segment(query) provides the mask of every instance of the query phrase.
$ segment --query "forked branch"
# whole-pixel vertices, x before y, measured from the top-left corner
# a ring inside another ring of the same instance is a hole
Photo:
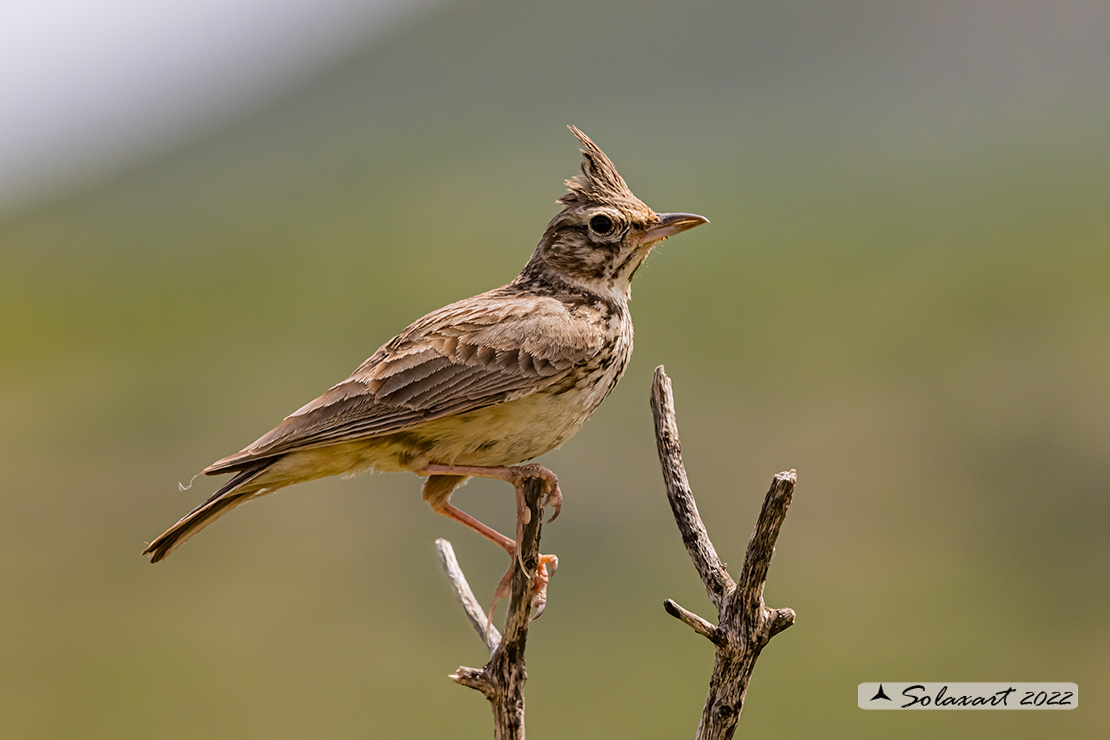
[[[543,515],[542,502],[544,498],[543,480],[530,479],[525,482],[524,496],[530,515],[523,528],[520,559],[515,560],[508,611],[503,637],[487,621],[487,616],[472,592],[454,555],[453,549],[448,541],[440,539],[435,542],[443,565],[468,618],[480,637],[492,652],[489,662],[481,669],[462,666],[450,677],[458,683],[482,692],[490,702],[494,716],[495,740],[522,740],[525,736],[524,715],[525,705],[523,688],[527,677],[524,657],[531,610],[532,589],[531,580],[520,567],[521,561],[529,573],[535,573],[539,562],[539,546]]]
[[[651,399],[658,450],[671,508],[688,553],[719,615],[719,623],[715,625],[669,599],[664,602],[665,610],[716,645],[716,657],[708,695],[696,737],[700,740],[726,740],[733,737],[756,659],[771,637],[795,623],[794,610],[768,608],[763,600],[763,590],[776,541],[787,512],[796,481],[796,472],[792,470],[776,475],[766,496],[755,528],[750,539],[738,582],[734,582],[721,563],[698,512],[683,464],[670,379],[661,365],[655,371]]]

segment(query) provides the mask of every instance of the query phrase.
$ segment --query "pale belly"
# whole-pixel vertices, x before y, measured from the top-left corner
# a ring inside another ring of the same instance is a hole
[[[428,450],[421,450],[410,461],[406,453],[399,454],[397,462],[401,469],[411,469],[432,463],[486,466],[501,466],[519,463],[543,454],[561,445],[576,433],[595,408],[587,392],[576,388],[559,395],[541,393],[467,413],[430,422],[410,431],[410,436],[419,438],[416,447],[427,445]],[[401,439],[402,444],[411,450],[413,439]]]

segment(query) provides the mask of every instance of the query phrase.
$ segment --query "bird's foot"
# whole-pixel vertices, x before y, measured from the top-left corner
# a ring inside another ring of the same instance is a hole
[[[520,557],[523,528],[531,519],[531,513],[524,496],[524,483],[529,479],[538,479],[542,481],[544,494],[541,504],[541,508],[551,505],[555,510],[548,522],[553,521],[561,512],[562,496],[557,477],[553,472],[539,464],[532,463],[506,468],[507,478],[513,485],[516,493],[517,511],[517,523],[515,535],[515,549],[521,568],[529,578],[533,577],[528,571]]]
[[[552,506],[554,512],[548,522],[553,521],[560,514],[563,497],[558,482],[557,476],[547,468],[536,463],[508,467],[510,481],[517,491],[518,505],[518,512],[526,524],[530,518],[530,514],[524,501],[523,488],[525,480],[534,478],[543,481],[544,497],[542,501],[542,507]]]
[[[558,566],[558,557],[553,555],[540,555],[535,576],[532,582],[532,594],[531,607],[535,610],[531,619],[538,619],[544,611],[547,603],[547,585]]]
[[[539,619],[546,607],[548,582],[558,566],[558,557],[554,555],[545,555],[541,554],[534,574],[530,576],[521,562],[521,569],[530,580],[532,596],[530,606],[534,611],[530,619]],[[507,598],[511,593],[512,580],[516,565],[522,561],[514,554],[509,568],[499,582],[496,589],[494,598],[487,616],[487,630],[492,621],[493,613],[497,605],[502,598]]]

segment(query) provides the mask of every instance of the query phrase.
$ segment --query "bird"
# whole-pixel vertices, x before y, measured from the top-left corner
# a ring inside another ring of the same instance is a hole
[[[188,539],[241,504],[290,485],[324,477],[369,471],[410,472],[425,478],[422,495],[434,511],[462,523],[503,548],[514,560],[497,586],[495,600],[506,595],[518,555],[523,516],[523,484],[529,477],[543,480],[544,503],[557,517],[563,500],[557,476],[541,464],[528,462],[568,441],[617,384],[629,362],[633,347],[633,325],[628,306],[633,276],[657,243],[709,221],[696,213],[656,213],[633,194],[609,157],[581,129],[567,126],[581,144],[581,172],[565,181],[567,192],[556,201],[560,206],[519,276],[506,285],[445,306],[420,318],[378,349],[347,378],[297,410],[249,446],[204,468],[203,474],[233,476],[210,497],[149,543],[143,554],[160,562]],[[452,505],[451,494],[471,476],[498,479],[512,483],[517,497],[517,538],[505,536]],[[533,575],[531,605],[537,618],[546,605],[547,581],[559,562],[555,555],[542,555]]]

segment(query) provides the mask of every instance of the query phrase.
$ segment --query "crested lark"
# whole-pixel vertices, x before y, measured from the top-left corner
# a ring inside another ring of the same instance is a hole
[[[426,478],[422,494],[434,510],[470,527],[514,555],[517,543],[454,507],[449,501],[453,490],[472,475],[510,481],[517,491],[519,536],[525,478],[543,478],[548,502],[558,514],[561,497],[555,475],[539,464],[517,465],[555,448],[574,435],[621,378],[633,349],[633,327],[629,310],[630,280],[656,243],[708,220],[689,213],[656,213],[632,194],[608,157],[583,132],[570,127],[583,146],[582,173],[566,181],[569,191],[558,201],[564,206],[549,224],[529,262],[517,278],[503,287],[448,305],[421,318],[375,352],[351,376],[295,412],[248,447],[205,468],[204,474],[235,474],[216,493],[158,537],[143,551],[156,563],[197,532],[242,503],[295,483],[363,470],[410,471]],[[549,567],[558,564],[554,556],[544,556],[534,577],[534,606],[542,612]],[[507,590],[513,567],[497,587],[499,596]]]

